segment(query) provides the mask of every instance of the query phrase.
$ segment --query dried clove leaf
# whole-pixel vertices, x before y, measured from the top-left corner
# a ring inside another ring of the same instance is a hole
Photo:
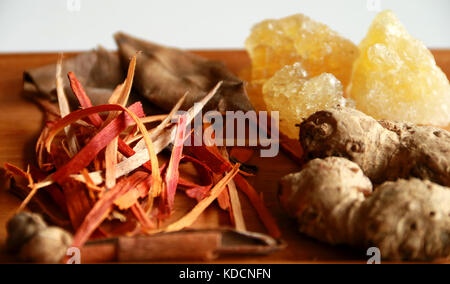
[[[188,91],[190,91],[181,109],[186,110],[196,102],[202,99],[219,81],[224,81],[221,89],[207,105],[205,110],[216,109],[220,111],[254,110],[247,96],[243,82],[229,71],[222,62],[209,60],[185,51],[178,49],[166,47],[132,37],[124,33],[116,33],[115,38],[123,62],[128,62],[130,57],[138,53],[135,82],[135,86],[138,92],[159,107],[167,111],[173,108],[176,102]]]
[[[118,55],[101,47],[64,60],[62,67],[61,74],[67,74],[69,71],[75,73],[82,85],[86,88],[86,92],[92,100],[94,105],[105,104],[108,100],[110,95],[116,86],[123,81],[125,74],[121,67]],[[56,91],[55,76],[56,64],[52,64],[24,71],[24,89],[30,91],[37,91],[46,98],[52,100],[56,99]],[[65,91],[72,106],[77,106],[75,97],[70,89],[69,79],[63,78],[63,85],[66,86]]]

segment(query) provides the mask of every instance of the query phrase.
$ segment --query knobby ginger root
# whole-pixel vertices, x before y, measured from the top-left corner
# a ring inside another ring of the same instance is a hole
[[[26,212],[20,212],[12,217],[8,222],[7,227],[8,236],[7,241],[7,248],[9,252],[16,253],[20,260],[28,262],[47,263],[59,263],[63,258],[72,242],[72,235],[59,227],[48,227],[44,220],[39,214]]]
[[[59,263],[63,259],[67,252],[67,250],[73,241],[71,234],[58,227],[48,227],[40,231],[21,247],[19,258],[23,261],[41,263]]]
[[[358,235],[353,233],[355,221],[355,211],[365,199],[364,195],[370,194],[372,190],[372,185],[369,179],[365,176],[358,165],[346,159],[334,157],[323,159],[317,159],[310,161],[301,172],[288,175],[281,180],[282,190],[280,201],[289,214],[296,217],[299,221],[300,231],[320,240],[333,244],[352,243],[359,243],[361,240],[354,239]]]
[[[291,216],[296,217],[299,223],[300,231],[314,238],[334,244],[347,244],[358,247],[379,247],[382,258],[397,260],[426,260],[450,257],[450,189],[430,182],[416,179],[387,182],[376,188],[373,194],[366,198],[370,193],[372,185],[362,172],[358,165],[343,158],[335,157],[330,157],[323,160],[315,159],[306,164],[301,172],[288,175],[281,180],[282,192],[280,200]]]
[[[387,180],[394,180],[398,177],[407,177],[412,176],[430,180],[448,187],[450,187],[450,132],[439,128],[428,126],[416,126],[410,123],[397,123],[389,121],[380,121],[380,124],[385,128],[396,133],[400,139],[401,145],[398,150],[398,154],[393,157],[389,166],[398,170],[392,172],[388,170],[386,173]]]
[[[316,112],[300,124],[300,141],[305,151],[305,155],[308,159],[335,156],[345,157],[358,164],[371,181],[378,184],[388,180],[395,180],[399,178],[417,177],[423,179],[427,179],[445,186],[450,186],[450,133],[442,129],[429,126],[418,126],[410,124],[383,121],[379,122],[357,110],[343,107],[338,107],[323,111]]]
[[[412,179],[410,180],[399,180],[395,182],[387,182],[378,187],[370,197],[364,201],[359,209],[358,225],[362,226],[358,229],[364,233],[365,247],[375,246],[379,248],[384,258],[399,260],[403,259],[412,260],[430,260],[438,258],[450,258],[450,188],[441,186],[426,180]]]
[[[22,246],[40,231],[46,229],[47,225],[40,215],[38,214],[27,212],[22,212],[13,216],[7,225],[7,233],[8,235],[6,247],[9,252],[15,252],[19,251]]]

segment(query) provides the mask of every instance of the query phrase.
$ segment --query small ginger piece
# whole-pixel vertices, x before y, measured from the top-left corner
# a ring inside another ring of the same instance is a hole
[[[358,165],[344,158],[334,157],[323,159],[315,159],[306,164],[301,172],[288,175],[281,180],[282,194],[280,198],[282,204],[290,215],[298,220],[300,231],[310,236],[332,244],[347,244],[357,247],[368,248],[374,246],[379,248],[384,259],[399,260],[428,260],[450,257],[450,193],[450,188],[441,186],[428,181],[424,181],[416,179],[387,182],[376,188],[374,193],[370,194],[372,184],[362,173]]]
[[[7,232],[8,236],[6,245],[9,252],[15,252],[19,251],[23,244],[24,244],[40,231],[45,229],[47,226],[45,222],[39,214],[32,213],[28,212],[20,212],[12,217],[7,224]]]
[[[45,222],[39,214],[27,212],[20,212],[12,217],[8,222],[7,227],[8,234],[7,243],[7,250],[12,253],[17,253],[20,260],[28,262],[45,263],[59,263],[66,254],[67,249],[72,243],[72,235],[59,227],[48,227]]]
[[[284,67],[275,73],[275,75],[266,82],[263,87],[263,98],[268,111],[279,111],[280,123],[280,130],[289,137],[293,139],[298,138],[298,128],[296,125],[299,120],[310,115],[315,112],[322,109],[330,108],[337,105],[351,105],[343,96],[343,87],[339,80],[333,75],[328,73],[324,73],[315,77],[310,76],[300,63],[296,63]]]
[[[437,65],[432,54],[422,42],[412,37],[392,11],[383,11],[376,16],[365,38],[359,45],[360,54],[353,67],[353,72],[349,88],[348,95],[356,102],[356,108],[377,119],[384,119],[442,126],[447,126],[450,122],[450,85],[446,76]]]
[[[22,246],[18,257],[23,261],[41,263],[60,263],[66,254],[68,249],[72,242],[72,235],[58,227],[48,227],[48,228],[41,230]]]
[[[363,173],[358,165],[346,159],[337,157],[330,157],[325,159],[314,159],[307,164],[302,171],[285,176],[281,181],[282,193],[280,197],[280,202],[289,214],[297,218],[300,231],[319,240],[333,244],[352,243],[357,243],[361,240],[354,240],[353,228],[355,221],[355,211],[365,199],[363,195],[369,195],[372,191],[372,185],[370,181]]]
[[[320,158],[335,156],[345,157],[359,165],[365,174],[375,183],[379,184],[387,180],[394,180],[401,178],[417,177],[423,179],[427,179],[445,186],[450,186],[450,133],[445,130],[429,126],[418,126],[410,124],[383,121],[379,122],[371,117],[351,108],[337,107],[323,111],[316,112],[300,124],[300,140],[307,159]]]

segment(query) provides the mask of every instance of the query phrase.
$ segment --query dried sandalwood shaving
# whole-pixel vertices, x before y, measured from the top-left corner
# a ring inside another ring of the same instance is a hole
[[[62,78],[61,74],[62,70],[62,55],[60,55],[56,66],[56,89],[60,115],[62,118],[70,113],[70,109],[68,100],[66,95],[64,91],[64,87]],[[73,132],[69,126],[65,128],[65,130],[68,139],[68,150],[71,157],[77,153],[78,148],[78,144]]]
[[[238,193],[237,190],[234,180],[231,180],[228,184],[228,190],[230,203],[231,207],[230,214],[233,222],[237,231],[246,231],[246,227],[242,211]],[[226,148],[221,148],[221,153],[225,158],[229,158]],[[247,160],[243,161],[246,162]]]
[[[143,228],[145,231],[149,231],[155,229],[156,227],[156,225],[151,221],[142,207],[139,203],[135,203],[131,208],[131,209],[133,213],[140,222],[143,227]]]
[[[252,205],[255,209],[270,235],[275,238],[280,238],[281,233],[275,220],[271,214],[265,206],[263,201],[254,188],[239,174],[234,178],[234,180],[237,186],[249,199]],[[199,159],[207,164],[215,173],[222,174],[227,171],[229,171],[232,167],[231,163],[216,151],[212,150],[213,147],[209,147],[202,145],[204,146],[193,146],[189,147],[190,151]]]
[[[39,169],[25,172],[11,165],[4,165],[10,174],[21,178],[27,182],[30,190],[20,208],[22,211],[38,190],[45,188],[67,217],[75,232],[73,246],[80,247],[90,238],[110,236],[116,234],[154,233],[162,230],[169,231],[180,230],[191,225],[213,201],[217,200],[222,208],[230,213],[230,218],[239,230],[245,231],[245,226],[235,185],[232,179],[239,176],[239,164],[234,165],[214,147],[200,147],[191,152],[194,156],[185,155],[183,144],[192,133],[187,133],[187,127],[193,119],[214,96],[223,83],[219,82],[196,106],[191,108],[185,115],[176,115],[188,94],[183,95],[168,115],[145,116],[140,102],[126,107],[133,82],[136,57],[130,63],[127,77],[123,84],[117,86],[106,105],[94,106],[73,72],[68,74],[70,85],[82,109],[70,112],[64,92],[59,93],[61,117],[47,123],[36,145]],[[174,202],[178,187],[183,189],[187,195],[197,200],[197,205],[186,215],[166,228],[158,228],[156,221],[171,215],[174,210]],[[179,176],[179,165],[183,162],[191,162],[202,180],[201,184],[194,183]],[[169,162],[160,167],[157,155],[170,144],[174,145]],[[155,128],[148,130],[144,123],[161,121]],[[267,219],[269,231],[274,232],[274,226],[271,226],[269,217],[263,213],[259,215]],[[60,67],[56,76],[60,91],[62,79]],[[80,143],[75,149],[69,142],[73,138]],[[255,191],[251,202],[258,202],[259,197]],[[121,224],[112,225],[114,220],[120,220]],[[256,210],[264,210],[263,202]],[[158,207],[153,208],[153,202],[158,202]],[[132,149],[133,142],[138,142]],[[215,183],[213,176],[218,178]]]
[[[245,178],[238,174],[234,180],[238,188],[246,195],[257,212],[262,222],[266,228],[268,232],[273,238],[277,239],[281,237],[281,233],[276,222],[274,218],[264,205],[264,202],[260,196],[253,187],[249,184]]]
[[[124,130],[131,125],[131,120],[124,115],[122,115],[113,120],[91,139],[88,144],[75,155],[69,162],[52,174],[52,179],[59,183],[63,182],[70,174],[73,174],[78,172],[89,164],[101,150],[105,148],[108,144]],[[138,103],[129,107],[133,110],[131,110],[118,106],[120,110],[126,110],[126,113],[138,124],[138,117],[132,112],[134,111],[138,112],[140,116],[144,116],[142,110],[140,103]],[[49,146],[47,143],[47,150]],[[72,115],[68,115],[67,117]]]
[[[249,161],[253,155],[254,154],[254,150],[250,148],[244,147],[240,147],[236,146],[231,149],[230,156],[242,163],[245,163]]]
[[[87,216],[75,235],[74,240],[72,246],[81,248],[85,242],[89,239],[90,236],[94,231],[105,219],[108,215],[112,209],[112,206],[115,200],[133,188],[133,184],[131,183],[130,179],[124,179],[120,182],[113,188],[104,194],[100,199],[94,206]]]
[[[119,177],[127,174],[146,163],[149,159],[149,152],[144,148],[142,143],[138,143],[134,149],[132,149],[136,151],[136,154],[118,164],[118,171],[117,176]],[[222,84],[220,81],[205,97],[194,106],[188,110],[188,118],[186,124],[190,124],[193,119],[211,99],[215,96]],[[165,130],[154,142],[155,148],[157,154],[165,148],[174,140],[175,136],[175,128],[173,127]]]
[[[134,71],[135,59],[129,69],[129,74],[124,84],[118,86],[111,96],[110,103],[122,102],[124,104],[128,98],[131,88],[132,75]],[[107,187],[111,187],[114,186],[116,177],[116,162],[110,157],[114,156],[117,152],[115,145],[111,145],[110,149],[107,148],[105,160],[106,160],[106,179]],[[86,94],[82,86],[74,74],[71,71],[68,75],[71,83],[72,89],[79,101],[81,106],[84,108],[88,108],[92,107],[92,102]],[[129,157],[135,154],[135,151],[119,137],[117,137],[110,143],[114,143],[117,138],[117,146],[119,150],[125,157]],[[94,126],[100,127],[104,122],[98,113],[88,116]],[[150,122],[159,120],[162,116],[157,116],[156,119],[152,117],[147,117],[141,120],[142,123]],[[148,162],[142,165],[151,171],[151,163]],[[178,105],[171,114],[175,113],[180,106]],[[170,115],[168,116],[163,116],[166,120]],[[184,99],[184,96],[180,101],[181,103]],[[123,86],[127,86],[127,89],[124,89]],[[160,125],[165,123],[163,121]]]
[[[87,95],[82,86],[78,80],[73,72],[69,72],[68,75],[72,90],[79,102],[82,108],[89,108],[93,106],[91,101],[89,97]],[[99,114],[98,113],[94,113],[94,114],[88,116],[89,119],[94,126],[99,127],[102,125],[103,121]]]
[[[204,184],[204,185],[195,184],[180,177],[179,180],[179,186],[185,189],[186,194],[191,198],[196,199],[198,202],[205,198],[214,184],[212,171],[207,165],[191,156],[185,156],[181,159],[192,163],[198,174],[201,178]]]
[[[179,172],[178,168],[182,155],[186,124],[186,117],[181,116],[178,123],[177,128],[176,136],[173,149],[172,148],[172,153],[169,164],[167,169],[165,178],[167,197],[167,205],[170,211],[173,209],[175,195],[177,187],[179,176]]]
[[[201,201],[187,214],[183,217],[177,221],[169,225],[164,231],[168,232],[180,230],[193,224],[201,214],[221,193],[226,187],[229,181],[233,179],[233,178],[238,172],[239,168],[239,164],[236,164],[233,169],[218,182],[210,192],[210,195]]]
[[[228,185],[229,194],[231,206],[231,212],[232,220],[237,231],[246,231],[246,227],[241,206],[237,189],[234,180],[231,180]]]

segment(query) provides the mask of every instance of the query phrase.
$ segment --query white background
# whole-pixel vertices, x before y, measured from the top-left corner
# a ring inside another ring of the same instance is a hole
[[[185,48],[242,48],[245,40],[253,24],[266,18],[277,18],[300,12],[326,24],[357,43],[363,38],[377,9],[392,9],[411,33],[416,37],[424,41],[429,47],[440,48],[450,48],[450,0],[265,0],[253,1],[237,0],[178,0],[141,1],[97,0],[0,0],[0,52],[83,50],[94,48],[98,43],[112,49],[116,47],[112,39],[112,33],[121,30],[160,43]]]

